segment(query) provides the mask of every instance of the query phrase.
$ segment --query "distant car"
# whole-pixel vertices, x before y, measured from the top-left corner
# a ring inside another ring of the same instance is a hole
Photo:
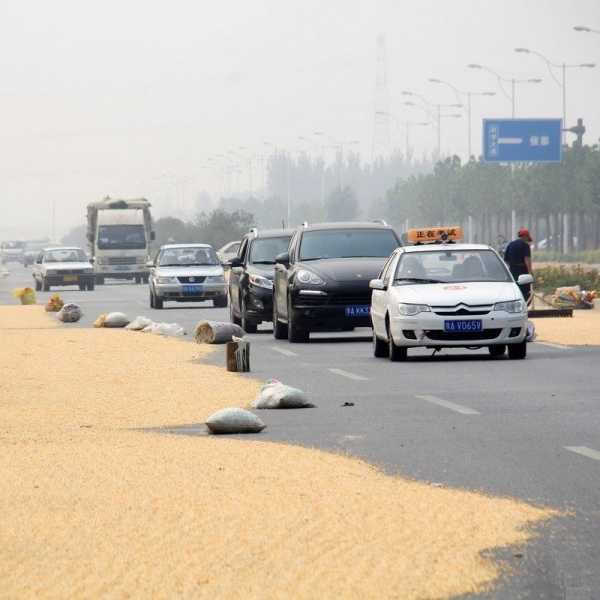
[[[223,246],[217,251],[217,255],[222,265],[227,266],[230,260],[237,256],[240,247],[241,241],[238,240],[229,242]]]
[[[230,317],[232,322],[240,325],[248,333],[255,333],[260,322],[272,320],[273,310],[272,304],[275,257],[288,249],[292,231],[286,230],[269,230],[261,231],[254,229],[242,239],[238,255],[230,260],[231,271],[229,277],[229,287]]]
[[[355,327],[371,326],[370,310],[371,296],[369,281],[377,275],[393,250],[401,244],[394,230],[383,222],[346,222],[308,225],[300,227],[293,234],[288,251],[276,257],[274,284],[273,319],[274,335],[276,339],[288,338],[289,342],[307,342],[311,331],[351,330]]]
[[[376,279],[369,283],[373,291],[371,311],[375,357],[388,357],[393,361],[406,360],[408,349],[414,347],[440,348],[447,347],[488,348],[491,355],[495,357],[504,355],[508,347],[509,358],[522,359],[526,357],[527,345],[527,307],[518,285],[532,282],[532,275],[522,275],[516,283],[498,253],[491,246],[439,242],[402,247],[394,251]]]
[[[42,250],[39,254],[33,266],[32,273],[36,290],[49,291],[52,286],[61,286],[78,285],[80,290],[93,290],[95,286],[95,279],[92,265],[81,248],[75,247],[53,247]]]
[[[24,252],[25,242],[19,241],[9,241],[0,243],[0,251],[2,252],[4,261],[7,264],[11,262],[15,262],[23,264],[24,260]]]
[[[162,309],[166,301],[183,302],[196,302],[212,300],[215,307],[227,307],[227,291],[223,269],[213,248],[207,244],[169,244],[161,247],[151,267],[149,282],[151,308]]]

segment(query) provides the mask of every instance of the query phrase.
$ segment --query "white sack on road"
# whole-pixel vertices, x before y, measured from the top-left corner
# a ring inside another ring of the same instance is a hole
[[[63,305],[61,309],[57,314],[57,319],[65,323],[76,322],[80,320],[83,313],[78,304],[68,303]]]
[[[306,408],[315,406],[309,402],[305,393],[301,390],[284,384],[276,380],[269,380],[261,389],[258,395],[251,405],[255,409],[283,409]]]
[[[124,313],[120,312],[112,312],[107,314],[105,320],[104,318],[103,327],[112,328],[119,328],[124,327],[129,324],[129,319]]]
[[[258,433],[265,428],[265,424],[255,415],[251,412],[240,408],[232,408],[234,407],[220,410],[212,414],[206,421],[206,425],[211,434],[220,434],[253,433]]]
[[[146,317],[142,316],[138,316],[124,328],[133,331],[140,331],[152,323],[152,320]]]

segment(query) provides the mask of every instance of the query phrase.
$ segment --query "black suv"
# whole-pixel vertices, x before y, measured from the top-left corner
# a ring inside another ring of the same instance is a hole
[[[351,330],[355,327],[372,326],[370,314],[371,297],[370,280],[378,276],[387,258],[401,243],[394,230],[383,222],[346,222],[305,225],[295,230],[290,243],[289,250],[276,258],[274,286],[273,316],[274,336],[278,339],[288,338],[289,342],[307,342],[311,331]]]
[[[270,321],[273,313],[272,304],[272,294],[275,257],[283,252],[287,251],[292,232],[288,230],[272,230],[258,231],[253,229],[241,241],[237,256],[230,260],[229,264],[231,268],[229,278],[230,316],[232,322],[242,326],[247,333],[252,333],[256,332],[258,324],[264,321]]]

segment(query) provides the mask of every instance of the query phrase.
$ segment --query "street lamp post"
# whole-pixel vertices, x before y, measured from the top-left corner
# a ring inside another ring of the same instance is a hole
[[[407,162],[410,151],[410,126],[427,126],[431,124],[428,122],[422,122],[410,121],[406,120],[402,122],[394,115],[390,113],[382,111],[377,111],[376,115],[386,116],[390,118],[395,122],[398,127],[400,123],[403,123],[405,130],[405,149],[404,158]],[[414,107],[414,103],[403,103]]]
[[[439,160],[441,156],[441,118],[460,118],[461,114],[442,114],[441,109],[444,108],[463,108],[462,103],[446,104],[434,104],[428,101],[426,98],[419,94],[406,90],[401,92],[403,95],[415,97],[422,102],[423,106],[430,118],[434,118],[437,124],[437,159]],[[431,110],[436,108],[435,113]]]
[[[537,84],[542,82],[542,78],[532,78],[518,79],[514,77],[508,78],[502,76],[494,70],[486,66],[478,64],[472,63],[467,65],[467,68],[484,70],[490,73],[496,77],[500,89],[507,99],[511,102],[512,112],[512,118],[514,119],[516,115],[516,84],[532,83]],[[511,94],[508,95],[502,84],[503,83],[511,83]]]
[[[467,100],[467,116],[468,124],[467,122],[468,140],[468,157],[471,158],[472,154],[472,96],[495,96],[497,93],[490,91],[465,91],[461,90],[449,82],[435,78],[429,78],[429,82],[439,84],[445,85],[452,89],[459,100],[462,97],[466,96]]]
[[[588,63],[568,64],[564,62],[560,64],[552,62],[544,55],[539,52],[525,48],[515,48],[516,53],[532,54],[542,59],[546,64],[549,72],[552,78],[562,91],[562,106],[563,120],[562,143],[565,144],[566,140],[567,116],[566,72],[566,70],[570,68],[594,68],[596,63]],[[560,68],[562,73],[562,82],[556,77],[553,70],[555,68]]]

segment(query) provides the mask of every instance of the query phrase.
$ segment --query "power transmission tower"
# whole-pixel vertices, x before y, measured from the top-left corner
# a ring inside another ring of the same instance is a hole
[[[388,155],[390,151],[391,140],[390,129],[391,116],[390,111],[390,98],[387,71],[387,56],[385,36],[383,34],[379,34],[376,39],[376,74],[374,96],[374,113],[372,147],[372,161]]]

